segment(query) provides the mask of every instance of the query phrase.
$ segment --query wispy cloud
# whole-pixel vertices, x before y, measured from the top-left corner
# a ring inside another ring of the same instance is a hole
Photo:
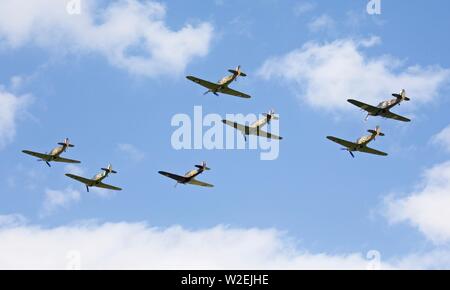
[[[316,8],[316,4],[315,4],[311,2],[303,1],[299,1],[301,2],[296,3],[293,8],[293,11],[296,16],[300,16],[314,10]]]
[[[19,214],[11,214],[7,215],[0,215],[0,229],[3,228],[11,228],[23,226],[27,223],[27,220],[23,215]]]
[[[335,26],[335,21],[329,16],[325,14],[322,14],[322,15],[318,17],[313,19],[308,25],[309,30],[313,32],[317,32],[321,30],[329,30],[334,28]]]
[[[59,190],[45,189],[45,197],[42,211],[40,216],[46,216],[54,213],[57,209],[62,208],[68,208],[71,204],[79,202],[81,199],[81,194],[78,190],[74,190],[71,186],[63,190]]]
[[[145,153],[139,149],[135,146],[131,144],[126,143],[122,143],[117,145],[117,148],[120,152],[124,154],[130,159],[135,162],[139,162],[144,160],[145,158]]]
[[[435,144],[442,146],[448,152],[450,152],[450,125],[449,125],[437,134],[436,135],[432,137],[431,141],[434,145]]]
[[[4,87],[0,85],[0,149],[4,148],[8,144],[14,140],[16,133],[17,122],[23,114],[25,114],[27,108],[30,104],[32,100],[31,95],[27,95],[17,96],[12,93],[7,91]]]

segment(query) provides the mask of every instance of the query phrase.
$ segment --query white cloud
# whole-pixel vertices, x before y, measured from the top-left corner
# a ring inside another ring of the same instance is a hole
[[[58,190],[46,189],[45,192],[45,200],[44,200],[42,216],[48,215],[52,213],[59,208],[66,208],[70,205],[74,203],[79,202],[81,198],[81,193],[77,190],[70,187],[65,188],[67,189],[62,190]]]
[[[449,161],[436,165],[430,169],[426,170],[423,176],[422,181],[416,190],[402,197],[388,196],[385,200],[386,212],[386,216],[391,223],[395,223],[406,222],[417,228],[421,232],[430,240],[437,244],[449,243],[450,239],[450,160]]]
[[[4,147],[14,139],[16,132],[16,125],[17,121],[21,115],[25,112],[26,108],[30,103],[32,99],[30,95],[17,96],[7,91],[0,85],[0,149],[4,148]]]
[[[139,162],[145,159],[145,153],[143,152],[135,146],[131,144],[123,143],[117,145],[118,150],[123,153],[133,161],[135,162]]]
[[[313,32],[317,32],[321,30],[326,30],[334,28],[335,24],[334,20],[329,16],[325,14],[324,14],[320,16],[316,18],[315,18],[308,24],[308,28]]]
[[[433,142],[431,143],[437,144],[443,146],[446,150],[446,151],[450,152],[450,125],[434,136],[433,137],[431,141]]]
[[[435,66],[422,67],[417,65],[405,67],[400,60],[391,56],[369,57],[364,54],[363,49],[379,43],[381,39],[374,37],[362,40],[342,39],[329,43],[321,44],[313,42],[307,43],[301,48],[290,52],[285,55],[268,59],[259,70],[259,75],[266,79],[277,77],[282,79],[291,85],[299,99],[316,108],[330,110],[349,110],[354,108],[345,101],[349,98],[356,98],[375,105],[379,102],[390,97],[392,92],[398,92],[404,87],[414,103],[422,103],[427,102],[438,96],[438,92],[449,79],[450,70]]]
[[[42,228],[35,226],[18,226],[14,228],[0,228],[0,246],[1,250],[0,269],[63,269],[72,263],[71,257],[78,257],[81,269],[213,269],[365,269],[371,263],[358,253],[342,255],[314,254],[296,249],[289,239],[276,230],[270,229],[236,229],[219,226],[202,230],[187,230],[179,226],[175,226],[163,229],[149,227],[143,223],[106,223],[97,225],[81,224],[51,228]]]
[[[0,4],[0,43],[7,47],[14,48],[32,43],[44,48],[50,48],[53,52],[90,53],[97,53],[106,57],[112,65],[125,69],[133,74],[151,76],[180,73],[194,57],[205,56],[208,52],[213,33],[213,28],[209,23],[203,22],[195,25],[187,24],[177,31],[169,29],[164,21],[166,10],[165,6],[155,1],[119,0],[109,4],[105,7],[101,7],[100,1],[83,1],[81,13],[70,15],[66,10],[66,3],[59,0],[2,0]]]

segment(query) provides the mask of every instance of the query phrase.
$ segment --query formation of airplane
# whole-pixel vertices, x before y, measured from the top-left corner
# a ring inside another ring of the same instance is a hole
[[[69,138],[64,138],[66,139],[62,142],[61,142],[57,144],[61,146],[56,147],[49,152],[51,153],[41,153],[28,150],[23,150],[22,152],[29,155],[39,158],[38,161],[43,161],[50,167],[51,167],[50,162],[74,163],[81,163],[80,161],[71,159],[64,158],[60,156],[63,153],[68,149],[66,148],[70,148],[74,147],[74,145],[70,143]]]
[[[237,80],[238,77],[243,77],[248,76],[243,72],[241,70],[239,65],[236,69],[229,69],[228,71],[233,74],[226,76],[216,83],[211,82],[192,76],[187,76],[186,78],[208,89],[204,94],[212,92],[214,94],[218,96],[218,93],[222,93],[243,98],[251,98],[251,96],[247,94],[229,88],[229,86],[232,82]]]
[[[102,171],[94,176],[94,177],[90,179],[75,175],[70,173],[66,174],[65,175],[75,180],[84,184],[85,184],[87,192],[89,192],[89,187],[95,187],[113,190],[119,191],[123,189],[107,184],[106,184],[102,182],[110,173],[116,174],[117,172],[112,169],[112,165],[110,163],[107,168],[101,168]]]
[[[266,125],[266,124],[270,124],[271,120],[276,120],[280,119],[276,116],[274,111],[271,110],[267,113],[263,113],[264,117],[258,120],[249,126],[240,124],[236,122],[234,122],[227,120],[222,120],[223,123],[227,125],[232,127],[241,132],[245,140],[247,140],[246,135],[254,135],[273,139],[281,141],[282,137],[266,132],[260,128]]]
[[[200,165],[196,165],[194,166],[198,168],[188,172],[183,176],[178,175],[171,173],[163,171],[158,171],[159,174],[163,175],[172,179],[176,180],[176,182],[175,186],[180,183],[181,184],[190,184],[205,187],[213,187],[213,185],[195,179],[195,177],[201,174],[206,170],[210,170],[211,169],[206,166],[206,162],[202,162],[202,164]]]
[[[406,96],[406,92],[403,88],[399,94],[395,93],[391,94],[396,98],[381,102],[377,107],[352,99],[348,99],[347,101],[352,104],[368,112],[365,120],[367,120],[369,116],[380,116],[385,118],[389,118],[405,122],[410,122],[411,120],[405,117],[390,112],[390,109],[404,101],[408,101],[411,99]]]
[[[411,100],[406,96],[406,92],[403,88],[399,94],[396,93],[392,94],[395,98],[390,100],[384,101],[375,107],[353,99],[347,99],[348,102],[366,111],[367,111],[366,121],[369,116],[379,116],[406,122],[411,120],[407,118],[393,113],[389,110],[404,101]],[[353,142],[342,139],[332,136],[327,136],[328,139],[338,144],[343,146],[342,150],[348,151],[353,158],[355,157],[354,152],[361,152],[383,156],[387,156],[387,153],[368,147],[368,144],[373,141],[379,136],[385,136],[378,125],[374,130],[367,130],[371,134],[362,137]],[[228,70],[232,74],[225,77],[217,83],[214,83],[191,76],[187,76],[188,79],[209,89],[204,93],[206,94],[210,92],[216,95],[220,93],[246,98],[250,98],[250,96],[241,92],[229,88],[229,85],[239,77],[243,77],[247,76],[239,66],[233,70]],[[241,132],[241,133],[247,141],[247,136],[252,135],[278,140],[283,138],[260,129],[266,125],[270,125],[270,121],[279,119],[272,109],[268,113],[264,113],[262,118],[249,125],[245,125],[225,119],[221,121],[227,125],[232,127]],[[44,161],[51,168],[50,162],[77,163],[81,161],[60,157],[66,150],[74,147],[67,138],[48,153],[41,153],[23,149],[23,153],[39,158],[39,161]],[[88,193],[90,187],[95,187],[113,190],[122,190],[122,188],[103,183],[103,181],[110,173],[117,173],[110,164],[107,168],[101,168],[102,171],[90,179],[69,173],[65,174],[68,177],[84,184]],[[158,171],[159,174],[170,178],[176,181],[175,187],[178,183],[207,187],[212,187],[214,185],[197,180],[196,177],[201,174],[206,170],[211,170],[206,165],[205,161],[200,165],[195,165],[196,169],[189,171],[183,176],[163,171]]]
[[[357,142],[352,142],[335,137],[331,136],[327,136],[327,140],[328,139],[343,146],[342,150],[348,151],[353,158],[356,156],[352,153],[356,151],[383,156],[387,156],[387,153],[370,148],[367,146],[370,142],[375,140],[379,136],[385,136],[385,134],[381,132],[380,126],[377,126],[375,130],[368,130],[368,132],[372,134],[361,137],[355,141]]]

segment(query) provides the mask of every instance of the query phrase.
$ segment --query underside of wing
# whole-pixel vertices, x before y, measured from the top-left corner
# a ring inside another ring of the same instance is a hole
[[[338,138],[331,136],[327,136],[327,140],[328,139],[347,148],[353,148],[357,146],[357,144],[349,141]]]
[[[70,159],[59,157],[56,158],[52,161],[66,163],[81,163],[80,161],[76,160]]]
[[[382,113],[381,116],[383,116],[383,117],[397,120],[405,122],[410,122],[411,120],[405,117],[395,114],[391,112],[385,112],[387,113]]]
[[[94,182],[93,180],[82,177],[72,174],[64,174],[67,176],[73,179],[85,184],[89,186],[91,186],[95,183]]]
[[[251,96],[246,94],[232,89],[228,87],[224,87],[226,88],[223,88],[219,91],[222,93],[239,97],[244,98],[251,98]]]
[[[27,150],[23,150],[22,152],[29,155],[39,158],[40,158],[44,160],[48,160],[52,157],[50,155],[46,154],[44,154],[40,153]]]
[[[388,154],[384,152],[379,151],[368,147],[364,147],[358,150],[361,152],[372,154],[383,156],[387,156]]]
[[[195,179],[191,179],[189,182],[189,184],[191,184],[204,187],[214,187],[213,185],[203,182],[199,181]]]
[[[350,99],[347,100],[347,101],[352,104],[370,113],[375,113],[379,111],[379,108],[372,106],[356,100]]]
[[[274,134],[272,134],[262,130],[257,130],[256,135],[263,137],[269,138],[277,140],[281,140],[283,138]]]
[[[197,78],[193,76],[187,76],[186,78],[198,84],[211,90],[214,90],[220,87],[220,85],[201,79]]]
[[[223,123],[232,127],[243,132],[249,131],[249,126],[245,126],[238,123],[227,120],[222,120]]]
[[[186,178],[182,176],[170,173],[169,172],[159,171],[158,173],[165,176],[175,180],[179,182],[185,182],[186,180]]]
[[[107,184],[100,182],[101,183],[94,185],[97,187],[107,189],[119,191],[122,190],[121,188],[117,187]]]

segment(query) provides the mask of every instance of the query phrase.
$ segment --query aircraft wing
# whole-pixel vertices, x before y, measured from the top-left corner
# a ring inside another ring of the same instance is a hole
[[[269,138],[277,140],[281,140],[283,138],[274,134],[269,133],[262,130],[258,130],[257,133],[258,136]]]
[[[29,155],[45,160],[49,160],[51,157],[50,155],[46,154],[44,154],[40,153],[27,150],[23,150],[22,152]]]
[[[94,185],[97,187],[106,189],[115,190],[119,191],[122,190],[121,188],[117,187],[107,184],[100,182],[101,183]]]
[[[343,146],[347,148],[353,148],[357,146],[357,144],[352,142],[347,141],[342,139],[331,136],[327,136],[327,140],[328,139]]]
[[[226,94],[235,96],[243,98],[251,98],[251,96],[238,91],[232,89],[228,87],[227,87],[220,89],[219,93],[220,92]]]
[[[94,181],[93,180],[82,177],[72,174],[64,174],[67,176],[73,179],[90,186],[93,185]]]
[[[81,163],[80,161],[76,160],[70,159],[59,157],[55,158],[53,161],[57,162],[70,163]]]
[[[179,182],[185,182],[186,178],[182,176],[166,172],[162,171],[158,171],[158,173],[165,176],[175,180]]]
[[[206,187],[214,187],[213,185],[203,182],[199,181],[195,179],[191,179],[189,182],[189,184],[190,184]]]
[[[366,153],[378,155],[383,156],[387,156],[388,154],[384,152],[379,151],[368,147],[364,147],[358,150],[361,152],[365,152]]]
[[[220,85],[198,78],[197,78],[193,76],[187,76],[186,78],[198,84],[211,90],[219,89]]]
[[[411,120],[405,117],[395,114],[391,112],[387,112],[385,113],[381,113],[380,115],[386,118],[389,118],[405,122],[410,122]]]
[[[232,127],[243,132],[249,131],[249,126],[245,126],[238,123],[227,120],[222,120],[223,123]]]
[[[352,104],[370,113],[375,113],[379,111],[380,109],[374,106],[369,105],[359,101],[351,99],[348,99],[347,101]]]

